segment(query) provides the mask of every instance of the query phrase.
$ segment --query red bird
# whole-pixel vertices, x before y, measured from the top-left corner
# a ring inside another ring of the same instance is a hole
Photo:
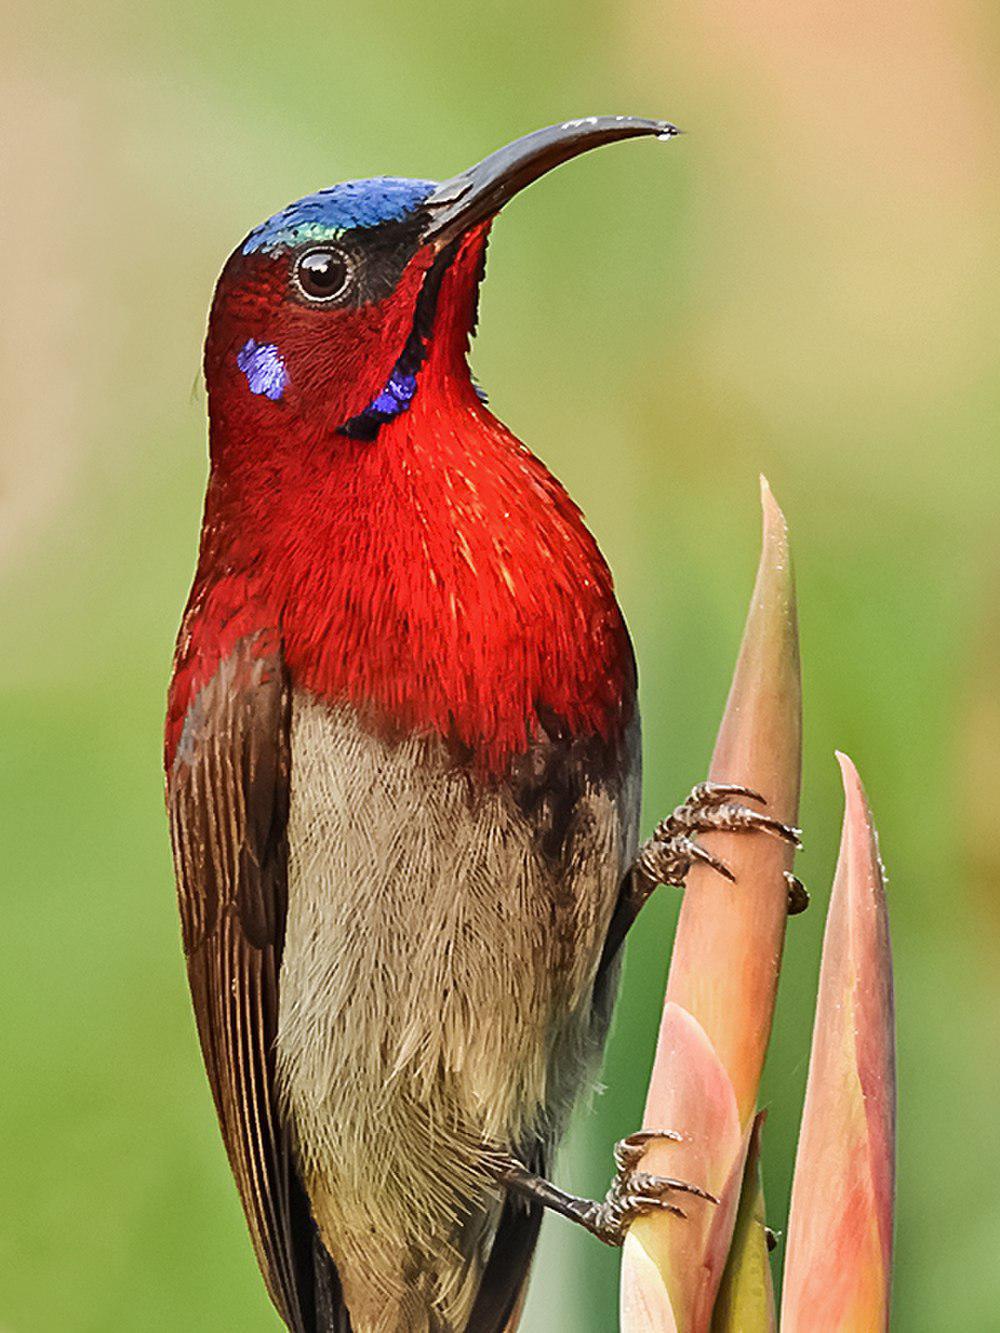
[[[293,1333],[487,1333],[515,1327],[543,1207],[556,1208],[616,1244],[638,1210],[666,1206],[682,1183],[629,1177],[642,1140],[621,1150],[619,1176],[605,1202],[574,1200],[544,1179],[576,1094],[593,1077],[607,1030],[624,933],[656,882],[681,883],[694,857],[714,861],[692,838],[698,828],[763,826],[784,837],[791,832],[732,800],[741,789],[700,787],[638,852],[639,735],[633,655],[607,567],[577,508],[545,467],[487,409],[466,365],[490,223],[505,201],[548,169],[591,147],[637,135],[673,136],[666,122],[612,116],[569,122],[525,137],[444,184],[385,178],[349,182],[299,200],[252,232],[226,263],[214,297],[205,352],[211,461],[198,566],[176,651],[165,742],[169,808],[189,979],[207,1072],[257,1257],[275,1307]]]

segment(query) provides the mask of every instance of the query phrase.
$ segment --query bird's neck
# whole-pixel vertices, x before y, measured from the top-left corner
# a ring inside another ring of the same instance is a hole
[[[479,401],[464,363],[469,311],[445,302],[411,404],[368,442],[284,422],[280,438],[252,443],[237,473],[215,475],[209,489],[200,579],[210,581],[226,568],[236,598],[252,595],[277,622],[293,682],[330,702],[351,704],[372,728],[390,737],[418,730],[437,733],[471,755],[482,771],[499,775],[536,737],[561,730],[571,736],[617,741],[635,706],[631,651],[608,569],[577,508],[553,476]]]

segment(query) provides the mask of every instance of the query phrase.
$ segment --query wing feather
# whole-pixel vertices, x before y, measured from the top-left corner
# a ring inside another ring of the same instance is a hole
[[[274,1069],[280,974],[287,901],[287,821],[290,765],[290,689],[276,636],[261,633],[241,639],[190,704],[168,781],[168,802],[188,977],[204,1060],[232,1170],[239,1190],[254,1249],[272,1301],[292,1333],[348,1333],[349,1323],[334,1265],[318,1237],[276,1103]]]

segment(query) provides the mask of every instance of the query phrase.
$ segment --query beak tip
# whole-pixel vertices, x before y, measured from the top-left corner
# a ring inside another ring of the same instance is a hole
[[[513,196],[549,170],[594,147],[639,136],[668,140],[681,133],[678,127],[666,120],[628,116],[593,116],[563,122],[531,133],[496,151],[471,168],[437,186],[422,203],[430,219],[423,235],[425,241],[434,240],[440,249],[462,231],[496,213]]]

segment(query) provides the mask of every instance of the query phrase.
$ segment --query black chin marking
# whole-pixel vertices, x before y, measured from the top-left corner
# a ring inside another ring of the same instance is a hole
[[[339,433],[353,439],[370,442],[377,438],[381,426],[407,410],[418,389],[418,375],[429,349],[443,276],[454,259],[459,243],[457,239],[442,251],[426,275],[416,302],[413,325],[403,350],[382,390],[363,411],[347,420],[339,429]]]
[[[375,439],[380,427],[406,410],[411,402],[417,387],[417,373],[405,370],[402,357],[392,371],[387,385],[364,411],[352,418],[339,431],[351,438],[369,441]]]

